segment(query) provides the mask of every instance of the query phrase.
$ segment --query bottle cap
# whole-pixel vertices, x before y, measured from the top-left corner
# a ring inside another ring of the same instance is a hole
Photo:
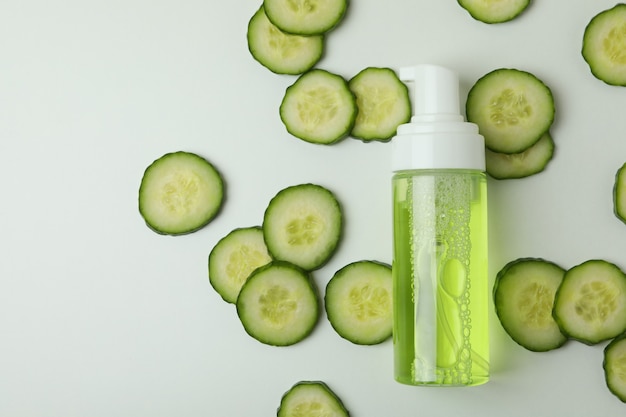
[[[424,169],[454,169],[485,170],[485,155],[484,138],[479,134],[477,125],[466,122],[460,112],[458,75],[449,69],[441,66],[423,64],[411,67],[401,68],[399,74],[401,80],[408,83],[413,92],[412,102],[413,114],[410,123],[400,125],[397,130],[397,135],[391,140],[392,152],[392,168],[394,172],[405,170]]]

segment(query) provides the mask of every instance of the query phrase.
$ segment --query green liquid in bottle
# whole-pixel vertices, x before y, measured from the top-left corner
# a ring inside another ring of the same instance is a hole
[[[393,181],[394,209],[394,343],[395,377],[398,382],[413,385],[450,386],[478,385],[489,381],[487,222],[486,177],[479,171],[445,170],[430,171],[422,170],[395,174]]]

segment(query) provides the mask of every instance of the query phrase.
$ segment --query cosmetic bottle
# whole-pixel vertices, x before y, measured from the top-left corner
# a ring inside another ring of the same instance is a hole
[[[475,124],[466,122],[460,112],[458,75],[448,68],[432,65],[419,65],[400,69],[400,77],[412,91],[413,116],[410,123],[401,125],[392,141],[393,233],[394,325],[393,332],[395,379],[403,384],[431,386],[470,386],[485,383],[489,378],[487,199],[484,140]]]

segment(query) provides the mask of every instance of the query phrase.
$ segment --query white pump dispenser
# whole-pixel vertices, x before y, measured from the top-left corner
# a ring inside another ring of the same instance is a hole
[[[478,128],[475,124],[466,122],[460,112],[459,100],[458,77],[454,72],[444,67],[432,65],[413,66],[400,69],[400,80],[412,83],[413,97],[413,115],[411,122],[398,127],[397,135],[392,141],[392,171],[397,171],[413,169],[466,169],[485,170],[485,160],[484,139],[478,132]]]
[[[489,378],[487,242],[487,196],[484,140],[475,124],[465,122],[459,110],[458,78],[454,72],[446,68],[432,65],[420,65],[400,70],[400,79],[412,82],[414,115],[409,123],[399,126],[397,134],[392,140],[394,246],[393,250],[394,350],[395,379],[404,384],[438,386],[463,386],[484,384]]]

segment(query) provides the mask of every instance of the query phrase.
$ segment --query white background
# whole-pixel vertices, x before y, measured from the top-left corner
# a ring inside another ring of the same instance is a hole
[[[246,25],[261,1],[167,0],[1,0],[0,5],[0,243],[0,417],[274,416],[282,394],[298,380],[324,380],[342,399],[354,417],[395,416],[581,416],[624,415],[626,407],[606,389],[602,368],[602,345],[592,347],[573,342],[553,353],[530,353],[509,340],[491,310],[492,379],[487,385],[471,388],[417,388],[394,382],[391,341],[372,347],[355,346],[339,337],[323,315],[312,337],[290,348],[264,346],[244,333],[233,306],[222,301],[207,280],[207,257],[214,244],[233,228],[260,224],[268,199],[285,186],[314,181],[333,190],[344,205],[346,227],[342,245],[329,264],[314,274],[321,290],[337,269],[360,258],[391,262],[390,145],[382,143],[365,144],[350,138],[333,146],[314,146],[287,135],[277,113],[285,89],[296,77],[275,75],[253,60],[246,45]],[[584,28],[595,14],[614,5],[616,0],[538,0],[514,22],[491,26],[475,21],[453,0],[353,0],[344,22],[326,38],[326,54],[317,66],[350,78],[366,66],[398,67],[420,63],[443,64],[460,73],[462,104],[471,85],[482,75],[501,66],[531,71],[552,88],[558,112],[552,132],[558,150],[545,172],[523,180],[489,181],[490,279],[511,259],[528,256],[544,257],[568,268],[591,258],[603,258],[626,268],[626,226],[611,213],[614,172],[626,161],[626,88],[608,86],[592,76],[580,53]],[[159,236],[148,229],[137,211],[137,191],[144,168],[164,153],[179,150],[196,152],[213,162],[226,178],[228,199],[218,218],[198,233],[177,237]]]

